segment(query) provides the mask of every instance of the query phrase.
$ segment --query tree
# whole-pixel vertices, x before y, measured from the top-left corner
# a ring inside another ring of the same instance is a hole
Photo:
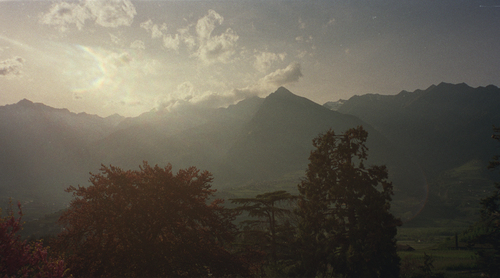
[[[478,251],[478,264],[481,269],[491,277],[500,277],[500,182],[495,182],[495,188],[491,195],[481,200],[481,220],[475,225],[482,228],[482,234],[478,235],[474,242],[477,244],[483,244],[492,248]],[[494,169],[500,165],[500,155],[495,155],[487,168]],[[500,142],[500,128],[494,126],[494,133],[491,137]]]
[[[344,134],[336,135],[332,129],[312,140],[314,148],[309,157],[310,162],[306,171],[306,178],[298,185],[299,197],[297,213],[299,217],[299,241],[301,252],[300,256],[301,264],[297,271],[300,276],[335,275],[346,277],[398,277],[400,260],[396,252],[395,236],[401,221],[397,219],[389,212],[393,189],[392,184],[387,181],[388,173],[385,166],[377,166],[365,167],[364,163],[367,158],[367,148],[365,144],[368,134],[362,127],[347,130]]]
[[[57,278],[64,277],[66,268],[63,260],[57,258],[49,257],[48,248],[43,247],[43,243],[39,241],[30,244],[20,238],[19,232],[22,228],[22,212],[20,203],[18,201],[19,214],[19,218],[15,218],[12,208],[8,211],[8,215],[0,218],[0,274],[2,278],[13,277],[34,277]]]
[[[246,275],[246,270],[243,263],[229,252],[225,247],[233,238],[237,230],[232,222],[237,214],[221,206],[222,200],[217,199],[209,203],[209,198],[213,196],[215,190],[211,189],[212,176],[208,171],[201,172],[194,167],[180,170],[174,175],[170,164],[164,168],[157,166],[152,167],[145,162],[139,169],[125,171],[117,167],[101,165],[100,174],[91,174],[90,181],[92,185],[85,187],[69,187],[67,191],[72,192],[74,197],[68,210],[61,216],[60,221],[65,228],[58,238],[57,246],[66,253],[72,274],[78,276],[115,277],[174,277],[183,276],[196,277],[212,275],[221,276],[236,274]]]
[[[241,223],[246,227],[242,232],[247,241],[254,245],[258,246],[260,250],[270,254],[271,264],[276,265],[278,258],[278,248],[290,244],[287,239],[285,231],[290,228],[285,221],[279,223],[279,219],[292,214],[292,212],[289,208],[279,207],[280,203],[291,202],[297,198],[286,191],[275,191],[258,195],[254,198],[243,198],[229,199],[234,204],[238,204],[243,205],[234,209],[237,211],[246,211],[250,217],[256,217],[257,219],[246,220]]]

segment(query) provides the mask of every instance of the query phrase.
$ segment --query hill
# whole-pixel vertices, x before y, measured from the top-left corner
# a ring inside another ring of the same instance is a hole
[[[426,218],[441,217],[471,219],[473,213],[477,214],[478,200],[488,194],[492,187],[493,174],[486,171],[486,165],[493,155],[500,153],[497,144],[491,139],[492,127],[500,124],[500,111],[498,107],[500,100],[500,89],[495,86],[473,88],[465,84],[453,84],[441,83],[437,85],[433,85],[426,89],[412,92],[403,91],[396,95],[375,95],[371,94],[352,97],[337,108],[338,112],[355,116],[368,123],[385,136],[410,159],[414,160],[426,177],[429,190],[429,201],[423,214]]]
[[[210,109],[188,106],[170,110],[151,111],[134,118],[115,116],[104,118],[93,115],[72,113],[65,109],[57,109],[23,100],[16,104],[0,107],[0,175],[0,196],[5,204],[9,197],[23,202],[26,214],[37,218],[65,207],[71,196],[62,190],[70,185],[87,185],[88,172],[96,172],[101,164],[110,164],[127,169],[136,169],[145,160],[152,164],[165,165],[170,162],[175,169],[193,166],[214,173],[214,187],[218,189],[221,198],[277,189],[294,191],[307,166],[313,138],[331,128],[339,133],[362,124],[368,132],[369,164],[386,164],[395,187],[393,211],[405,220],[412,219],[425,205],[425,210],[419,215],[431,218],[439,213],[456,219],[474,212],[472,201],[481,197],[492,178],[485,170],[473,175],[470,169],[482,169],[487,160],[496,152],[494,141],[489,139],[492,125],[500,121],[499,112],[494,109],[500,95],[499,89],[493,86],[472,88],[464,84],[453,85],[443,83],[427,89],[401,93],[394,96],[371,95],[357,96],[336,105],[334,111],[295,94],[282,87],[265,98],[253,97],[226,108]],[[479,189],[473,195],[468,190],[477,185]]]

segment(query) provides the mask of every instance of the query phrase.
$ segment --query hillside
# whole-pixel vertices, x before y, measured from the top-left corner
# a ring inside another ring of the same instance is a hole
[[[57,109],[23,100],[16,104],[0,107],[0,142],[3,147],[0,152],[0,196],[5,207],[9,197],[23,202],[26,214],[35,217],[64,208],[71,197],[62,190],[70,185],[87,185],[88,172],[96,172],[101,164],[118,166],[127,169],[136,169],[145,160],[152,164],[165,165],[170,162],[175,169],[193,166],[214,173],[214,188],[219,189],[219,196],[227,197],[277,188],[294,191],[306,168],[313,138],[332,127],[338,133],[361,124],[368,132],[369,164],[384,164],[388,166],[390,179],[395,187],[393,211],[404,219],[412,219],[423,207],[431,218],[434,212],[449,212],[450,217],[461,217],[475,211],[473,201],[485,194],[492,178],[485,170],[475,177],[462,169],[481,169],[497,149],[490,137],[492,124],[500,121],[499,112],[494,109],[499,100],[499,89],[493,86],[475,89],[463,84],[454,85],[442,83],[427,89],[401,93],[394,96],[370,95],[356,96],[336,106],[334,111],[295,94],[282,87],[265,98],[253,97],[226,108],[208,109],[188,106],[173,110],[151,111],[135,118],[112,117],[104,118],[92,115],[72,113],[65,109]],[[469,187],[479,185],[480,190],[466,198],[467,190],[463,184]]]
[[[356,96],[344,102],[337,110],[338,112],[353,115],[367,122],[384,135],[411,159],[418,163],[420,169],[425,175],[429,188],[429,201],[424,214],[427,218],[438,217],[444,218],[452,216],[459,218],[470,218],[473,213],[477,214],[478,200],[488,194],[492,187],[492,179],[496,179],[494,173],[486,171],[486,165],[493,155],[500,153],[499,146],[491,139],[492,127],[500,125],[500,111],[498,107],[500,100],[500,89],[492,85],[485,87],[473,88],[465,84],[453,84],[442,83],[433,85],[426,89],[412,92],[403,91],[396,95],[368,95]],[[471,164],[475,170],[471,172]]]

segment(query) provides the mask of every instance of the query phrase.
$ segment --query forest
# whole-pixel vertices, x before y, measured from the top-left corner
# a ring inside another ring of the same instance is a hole
[[[214,198],[216,190],[211,188],[213,177],[210,172],[191,167],[174,172],[171,164],[164,167],[150,165],[145,160],[138,170],[124,170],[118,167],[102,165],[99,173],[90,175],[90,186],[69,187],[66,191],[74,196],[69,207],[58,220],[63,229],[55,238],[30,242],[21,239],[19,232],[22,228],[22,206],[18,203],[19,217],[11,207],[0,223],[0,273],[5,277],[444,277],[443,273],[433,271],[433,257],[425,254],[422,262],[401,259],[396,239],[397,231],[402,222],[389,211],[393,190],[386,166],[364,166],[369,152],[365,144],[369,134],[360,126],[338,133],[331,129],[313,139],[306,175],[297,186],[299,194],[295,195],[285,191],[266,192],[251,198],[237,198],[226,200]],[[500,275],[499,246],[500,184],[497,183],[492,195],[481,200],[481,218],[463,234],[469,235],[469,246],[481,245],[477,252],[477,270],[491,278]],[[493,169],[500,165],[499,156],[495,156],[488,167]],[[500,128],[494,128],[492,138],[500,141]]]

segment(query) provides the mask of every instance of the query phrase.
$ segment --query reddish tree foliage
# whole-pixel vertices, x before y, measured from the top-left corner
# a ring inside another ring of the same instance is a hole
[[[155,276],[172,277],[181,276],[198,277],[212,275],[219,277],[247,273],[241,261],[230,254],[224,246],[233,239],[236,229],[232,222],[237,214],[221,206],[222,200],[217,200],[207,203],[216,190],[211,189],[212,176],[208,171],[201,172],[194,167],[179,171],[174,176],[171,164],[164,168],[156,166],[152,167],[145,162],[139,170],[131,170],[125,171],[117,167],[102,165],[100,174],[91,174],[89,187],[69,187],[67,191],[72,192],[75,198],[71,203],[69,210],[59,218],[65,229],[59,236],[57,246],[66,252],[71,272],[77,276]]]
[[[59,278],[64,277],[65,269],[64,261],[59,259],[54,259],[48,256],[48,249],[44,248],[41,242],[35,242],[29,245],[26,241],[21,240],[18,233],[22,228],[22,212],[20,203],[18,203],[19,213],[19,218],[15,217],[12,209],[10,209],[7,216],[0,219],[0,274],[2,278],[13,277]]]

